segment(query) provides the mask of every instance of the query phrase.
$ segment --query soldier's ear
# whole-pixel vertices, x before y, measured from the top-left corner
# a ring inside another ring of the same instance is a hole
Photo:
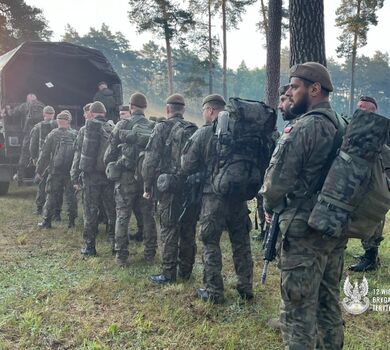
[[[309,90],[310,95],[314,97],[319,96],[321,93],[321,84],[318,82],[313,83],[310,87]]]

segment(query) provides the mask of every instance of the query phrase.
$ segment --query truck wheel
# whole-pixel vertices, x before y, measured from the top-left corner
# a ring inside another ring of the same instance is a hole
[[[0,182],[0,195],[6,195],[8,192],[9,187],[10,183],[8,182]]]

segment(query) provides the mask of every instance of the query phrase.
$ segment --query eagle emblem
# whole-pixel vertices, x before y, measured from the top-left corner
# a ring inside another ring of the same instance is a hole
[[[353,285],[351,284],[348,275],[344,283],[344,292],[346,296],[342,301],[342,303],[346,311],[352,314],[357,315],[361,314],[366,311],[369,307],[369,298],[367,297],[368,291],[368,282],[365,276],[359,285],[356,280]]]

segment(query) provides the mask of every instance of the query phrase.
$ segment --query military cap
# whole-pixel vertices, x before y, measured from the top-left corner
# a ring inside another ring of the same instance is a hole
[[[106,109],[103,103],[99,101],[96,101],[92,103],[90,107],[90,111],[91,113],[106,114]]]
[[[90,103],[86,104],[83,108],[83,111],[86,112],[88,112],[90,109],[90,107],[92,103]]]
[[[304,79],[314,83],[317,82],[321,84],[321,87],[330,92],[333,91],[333,87],[331,79],[330,74],[327,68],[321,64],[316,62],[307,62],[303,64],[297,64],[290,68],[290,78],[294,77]]]
[[[55,111],[53,107],[49,105],[45,106],[43,109],[43,113],[48,114],[55,114]]]
[[[289,88],[289,87],[288,83],[287,85],[280,86],[278,92],[279,92],[279,96],[281,96],[285,94]]]
[[[64,120],[71,121],[72,118],[69,112],[68,114],[66,111],[63,111],[59,113],[56,118],[58,120]]]
[[[362,101],[369,102],[375,105],[376,108],[378,108],[376,100],[372,97],[368,96],[361,96],[359,99],[359,101]]]
[[[133,94],[132,94],[130,98],[130,104],[131,104],[140,108],[145,108],[147,107],[147,103],[146,96],[143,94],[138,92]]]
[[[202,102],[202,106],[203,106],[207,103],[212,102],[218,102],[224,105],[226,105],[226,101],[225,100],[221,95],[217,94],[212,94],[205,97]]]
[[[123,106],[120,106],[119,110],[121,111],[119,112],[126,111],[130,111],[130,109],[128,105],[122,105]]]
[[[185,105],[184,97],[180,94],[177,94],[177,93],[168,97],[166,101],[166,104],[172,104]]]

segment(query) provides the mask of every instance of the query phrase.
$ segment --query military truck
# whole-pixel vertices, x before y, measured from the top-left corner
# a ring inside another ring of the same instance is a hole
[[[12,114],[6,111],[24,102],[28,93],[34,93],[43,104],[53,106],[58,114],[59,110],[68,109],[73,114],[72,126],[78,130],[84,123],[82,107],[87,103],[92,101],[93,97],[97,90],[97,86],[100,81],[106,81],[109,87],[114,93],[115,100],[118,107],[123,103],[121,80],[112,67],[110,63],[100,51],[90,48],[63,42],[26,42],[1,56],[0,57],[0,106],[3,112],[0,118],[0,196],[8,192],[9,184],[16,169],[20,154],[23,137],[23,125],[25,121],[24,116]]]

